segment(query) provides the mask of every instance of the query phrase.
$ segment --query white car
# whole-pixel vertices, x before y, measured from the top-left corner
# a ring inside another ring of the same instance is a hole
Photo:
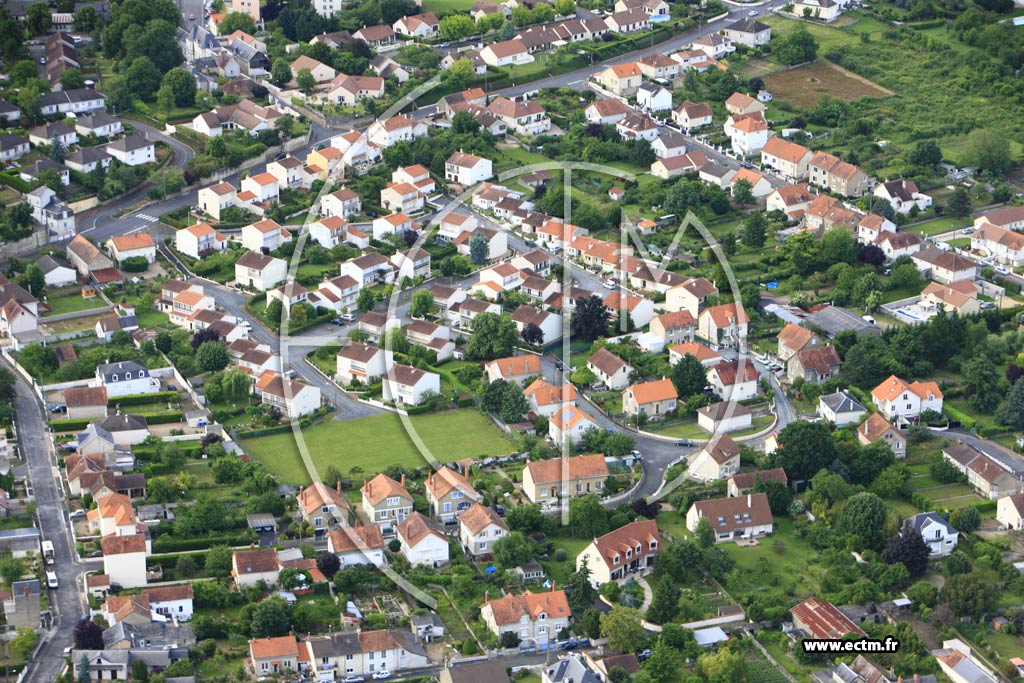
[[[996,272],[1002,275],[1011,275],[1012,271],[1004,266],[996,266],[994,269]]]
[[[753,17],[760,15],[758,14],[760,13],[756,10],[751,10],[748,14],[748,16]]]
[[[46,577],[47,587],[51,589],[57,589],[59,586],[57,575],[52,571],[46,571]]]
[[[356,675],[349,675],[342,679],[344,683],[362,683],[366,680],[364,677]]]
[[[393,675],[388,670],[383,670],[375,673],[371,676],[375,680],[384,680],[389,678]]]
[[[609,289],[615,289],[616,285],[617,284],[613,281],[611,280],[607,280],[603,282],[603,284],[604,288]]]

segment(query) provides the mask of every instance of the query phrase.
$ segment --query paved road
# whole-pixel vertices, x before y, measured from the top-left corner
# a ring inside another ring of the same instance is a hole
[[[38,521],[41,538],[53,542],[55,554],[54,570],[57,574],[60,588],[50,592],[50,601],[55,613],[54,630],[32,665],[33,670],[29,681],[54,681],[63,665],[62,651],[72,644],[73,628],[79,617],[85,613],[80,592],[81,575],[90,568],[89,564],[76,562],[70,538],[66,507],[57,479],[59,475],[50,448],[50,441],[43,407],[30,385],[15,371],[17,382],[14,404],[20,450],[27,461],[29,478],[33,487],[38,508]],[[91,569],[100,569],[98,563],[91,563]]]

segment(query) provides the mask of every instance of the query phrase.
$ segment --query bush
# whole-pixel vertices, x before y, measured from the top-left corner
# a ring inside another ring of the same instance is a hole
[[[119,406],[123,408],[134,405],[145,404],[168,401],[176,402],[179,398],[178,392],[174,391],[165,391],[148,394],[140,394],[112,397],[108,399],[108,406]]]
[[[137,273],[146,271],[149,265],[148,261],[145,257],[139,256],[135,256],[124,259],[120,264],[120,267],[124,272]]]
[[[553,556],[553,560],[557,562],[564,562],[567,558],[567,554],[565,550],[561,548],[554,550]]]

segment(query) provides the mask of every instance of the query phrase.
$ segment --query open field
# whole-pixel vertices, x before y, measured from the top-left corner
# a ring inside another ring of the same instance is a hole
[[[346,421],[327,421],[303,430],[302,434],[316,468],[320,473],[333,464],[345,474],[357,466],[366,472],[378,472],[390,465],[396,464],[412,468],[426,465],[427,461],[414,444],[397,415],[387,414]],[[444,461],[467,457],[481,457],[510,453],[514,447],[482,414],[474,410],[458,410],[441,413],[413,416],[409,418],[416,434],[435,458]],[[241,445],[245,452],[261,461],[283,482],[294,484],[309,483],[309,477],[303,465],[294,436],[291,432],[241,440]]]
[[[106,308],[106,304],[104,300],[98,297],[87,299],[81,296],[80,292],[75,291],[68,293],[51,295],[47,297],[46,305],[51,309],[44,317],[102,308]]]
[[[443,13],[448,13],[460,11],[467,11],[473,7],[475,0],[424,0],[423,6],[423,10],[427,12]]]
[[[864,78],[858,76],[826,60],[819,60],[810,64],[793,69],[777,72],[764,77],[766,85],[776,98],[785,100],[798,107],[805,108],[812,106],[817,102],[821,94],[826,94],[848,101],[852,101],[865,97],[881,98],[894,93]]]

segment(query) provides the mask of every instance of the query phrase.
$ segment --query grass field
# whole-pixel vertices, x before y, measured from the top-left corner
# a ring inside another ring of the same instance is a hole
[[[106,307],[104,300],[98,297],[87,299],[83,298],[79,292],[77,291],[71,293],[48,296],[46,304],[51,309],[44,317],[64,314]]]
[[[336,465],[344,474],[356,466],[369,473],[379,472],[389,465],[397,464],[412,468],[427,464],[397,415],[388,414],[345,421],[327,421],[303,430],[302,434],[317,472],[324,472],[329,465]],[[480,413],[474,410],[458,410],[410,417],[413,429],[435,459],[446,461],[466,457],[481,457],[510,453],[514,445]],[[291,432],[241,440],[241,445],[245,452],[261,461],[283,482],[293,484],[306,484],[310,481]]]
[[[776,98],[785,100],[798,107],[804,108],[812,106],[817,102],[821,94],[827,94],[850,102],[865,97],[884,97],[893,93],[866,79],[857,76],[825,60],[820,60],[813,63],[793,69],[774,73],[764,78],[766,85]]]
[[[741,547],[733,543],[724,543],[718,546],[734,561],[742,576],[749,577],[748,588],[756,592],[771,594],[778,597],[780,601],[798,600],[812,593],[817,587],[820,568],[812,569],[817,563],[818,553],[804,540],[799,539],[794,535],[792,522],[785,518],[775,518],[775,532],[770,536],[760,539],[759,545],[752,547]],[[785,552],[779,553],[772,547],[778,540],[785,544]],[[731,593],[734,586],[726,585]]]
[[[423,5],[424,12],[449,13],[460,11],[467,11],[473,7],[475,0],[424,0]]]

